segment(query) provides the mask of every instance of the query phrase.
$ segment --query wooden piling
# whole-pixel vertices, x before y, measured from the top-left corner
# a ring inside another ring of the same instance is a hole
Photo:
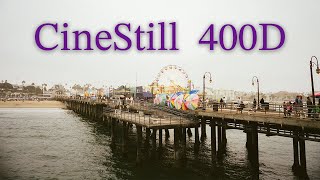
[[[206,132],[206,119],[202,118],[201,121],[201,141],[204,141],[206,138],[207,137]]]
[[[226,129],[227,125],[225,121],[222,121],[222,145],[224,153],[226,150],[227,139],[226,136]]]
[[[162,148],[162,129],[159,129],[159,147],[158,148],[160,152]]]
[[[215,164],[216,160],[216,122],[213,120],[211,120],[210,124],[211,122],[211,151],[212,163]]]
[[[156,145],[156,133],[157,135],[156,131],[158,130],[154,129],[153,128],[152,137],[152,157],[155,158],[157,146]]]
[[[136,126],[137,132],[137,149],[136,160],[136,164],[141,164],[142,158],[141,146],[142,140],[142,127],[140,126]]]
[[[182,158],[185,159],[186,159],[186,128],[182,128],[182,135],[181,133],[182,137],[181,135],[182,147]]]
[[[125,157],[127,154],[127,124],[124,120],[123,122],[122,133],[122,152]]]
[[[299,143],[299,139],[297,130],[294,130],[293,133],[293,148],[294,162],[292,166],[292,170],[295,171],[296,171],[300,168],[299,159],[299,153],[298,148],[299,144],[297,143]]]
[[[255,123],[250,127],[252,128],[251,133],[252,131],[252,145],[251,149],[252,157],[251,155],[253,167],[258,168],[259,168],[259,158],[258,141],[258,131],[256,123]]]
[[[178,132],[177,128],[174,128],[174,158],[175,160],[178,159],[178,134],[177,136]]]
[[[302,176],[306,178],[307,180],[308,178],[306,177],[308,177],[307,173],[306,164],[306,156],[305,145],[305,141],[304,139],[305,135],[303,130],[301,130],[299,134],[299,138],[300,154],[300,167],[301,167],[300,169]]]
[[[217,135],[218,143],[218,153],[220,156],[223,152],[222,137],[222,129],[221,122],[218,122],[217,128],[218,128],[217,134],[218,136]]]
[[[199,127],[197,127],[199,126],[195,127],[195,143],[196,145],[200,144],[199,137]]]
[[[150,136],[151,132],[149,128],[146,128],[146,132],[145,145],[145,149],[149,154],[149,146]]]

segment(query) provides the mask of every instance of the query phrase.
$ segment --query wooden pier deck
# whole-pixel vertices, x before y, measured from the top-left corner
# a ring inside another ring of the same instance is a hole
[[[105,113],[105,116],[107,116],[121,120],[129,123],[138,125],[143,127],[155,129],[162,129],[164,128],[169,129],[177,127],[181,127],[188,128],[195,127],[199,126],[199,123],[185,118],[173,115],[160,116],[146,115],[136,113],[128,112],[114,112],[110,113]]]

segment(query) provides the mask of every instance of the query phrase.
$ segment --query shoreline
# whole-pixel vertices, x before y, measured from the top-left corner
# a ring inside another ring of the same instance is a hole
[[[65,104],[61,102],[57,101],[22,101],[9,101],[3,102],[5,101],[0,101],[0,109],[3,108],[66,108]]]

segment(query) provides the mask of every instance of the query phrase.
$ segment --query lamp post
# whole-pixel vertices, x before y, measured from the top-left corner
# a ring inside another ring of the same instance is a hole
[[[252,85],[253,87],[255,83],[254,82],[256,81],[254,81],[256,78],[257,88],[258,99],[257,103],[258,107],[257,105],[257,109],[260,109],[260,102],[259,93],[260,95],[259,90],[259,80],[257,76],[253,76],[252,81]]]
[[[313,75],[312,68],[315,64],[317,68],[316,69],[316,73],[319,74],[320,72],[318,60],[316,56],[312,56],[310,62],[310,69],[311,81],[312,91],[313,105],[315,105],[315,97],[314,88]],[[311,60],[313,60],[314,57],[316,59],[316,63],[315,63]]]
[[[208,74],[210,79],[209,80],[210,84],[212,81],[212,77],[210,72],[205,72],[203,76],[203,110],[205,110],[206,109],[205,104],[205,80],[207,76]]]

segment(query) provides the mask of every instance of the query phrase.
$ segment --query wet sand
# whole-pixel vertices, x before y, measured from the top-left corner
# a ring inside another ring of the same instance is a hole
[[[39,101],[41,102],[35,101],[9,101],[3,102],[5,101],[0,101],[0,108],[66,108],[66,105],[65,107],[64,103],[57,101]]]

